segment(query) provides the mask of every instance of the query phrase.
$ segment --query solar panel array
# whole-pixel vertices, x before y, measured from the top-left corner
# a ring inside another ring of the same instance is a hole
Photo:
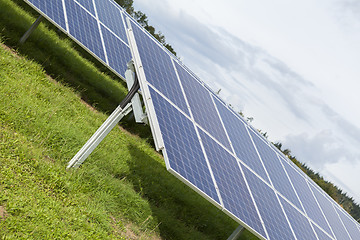
[[[127,68],[127,64],[132,58],[130,49],[127,38],[125,21],[124,16],[124,10],[114,2],[106,0],[50,0],[25,0],[28,4],[34,8],[50,21],[83,47],[91,54],[108,67],[120,77],[124,79],[124,73]]]
[[[162,150],[168,170],[230,216],[262,239],[360,239],[360,225],[309,178],[219,98],[185,66],[162,46],[120,7],[112,0],[25,0],[32,6],[120,76],[124,73],[128,61],[133,57],[139,78],[143,96],[157,148]]]

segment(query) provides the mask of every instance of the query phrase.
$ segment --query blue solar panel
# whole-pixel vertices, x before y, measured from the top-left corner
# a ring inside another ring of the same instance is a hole
[[[200,134],[204,148],[218,186],[225,210],[226,209],[252,228],[265,237],[266,235],[259,216],[257,212],[239,166],[236,159],[207,135],[207,134],[199,129]]]
[[[66,30],[66,26],[63,7],[62,0],[54,0],[50,1],[46,0],[29,0],[30,4],[31,3],[37,8],[41,11],[48,16],[63,29]]]
[[[86,9],[94,16],[95,16],[95,11],[94,7],[93,0],[75,0]]]
[[[146,76],[146,80],[163,94],[184,112],[189,115],[189,111],[188,111],[184,96],[181,89],[180,84],[177,78],[172,61],[169,55],[156,43],[145,33],[135,24],[132,24],[133,30],[136,40],[139,53]]]
[[[269,145],[268,145],[261,139],[251,130],[250,133],[258,151],[260,156],[261,157],[266,169],[275,188],[289,200],[300,209],[302,210],[301,205],[291,184],[278,158],[277,154],[273,151]]]
[[[342,222],[346,228],[347,232],[348,232],[352,239],[358,239],[359,237],[359,231],[357,227],[357,224],[351,218],[348,214],[349,213],[344,212],[344,210],[337,207],[335,207],[338,214]]]
[[[110,1],[99,0],[95,0],[96,7],[99,19],[102,23],[106,26],[114,33],[125,42],[127,43],[127,38],[125,30],[125,27],[123,23],[122,16],[120,9],[114,4]]]
[[[69,28],[69,33],[72,35],[92,52],[106,63],[104,51],[102,44],[97,20],[76,3],[72,0],[65,0],[66,7],[67,11],[67,16]]]
[[[299,197],[308,216],[322,228],[328,233],[332,236],[332,233],[314,197],[306,181],[296,170],[291,167],[288,163],[284,162],[284,166],[292,182],[294,187],[297,192]]]
[[[113,2],[107,1],[97,1],[98,8],[96,13],[93,0],[64,0],[65,12],[63,8],[63,0],[57,0],[49,1],[41,0],[25,0],[32,6],[43,14],[47,18],[53,22],[71,37],[86,47],[88,51],[109,65],[119,76],[123,76],[127,67],[127,63],[132,59],[129,46],[127,44],[127,39],[124,22],[122,18],[120,7],[116,7]],[[96,17],[99,14],[101,33],[100,33],[98,21]],[[68,30],[66,26],[66,18],[68,25]],[[104,56],[106,51],[107,58]],[[112,9],[103,9],[107,7]]]
[[[312,190],[322,209],[326,218],[328,221],[337,239],[345,240],[350,238],[343,225],[341,222],[339,217],[335,211],[333,204],[324,196],[316,189],[312,186],[310,185]]]
[[[101,26],[102,33],[104,41],[105,48],[106,48],[109,66],[111,67],[119,73],[122,73],[126,71],[127,62],[132,58],[128,46],[126,46],[123,42],[107,29],[105,27]]]
[[[215,102],[223,122],[226,129],[235,152],[238,158],[251,168],[265,180],[269,182],[267,175],[259,158],[256,152],[255,148],[251,139],[247,131],[246,127],[240,119],[231,112],[221,103],[215,99]]]
[[[333,238],[328,235],[322,230],[318,227],[316,225],[312,224],[312,226],[314,229],[319,240],[333,240]]]
[[[226,147],[230,150],[230,146],[223,128],[218,114],[209,92],[194,78],[184,69],[176,63],[175,65],[180,79],[183,87],[193,115],[196,122]]]
[[[281,202],[289,221],[298,240],[303,240],[316,239],[315,233],[311,227],[309,220],[290,204],[282,198],[280,197]]]
[[[217,202],[220,203],[215,187],[214,183],[212,179],[197,135],[195,131],[194,124],[184,115],[180,112],[162,97],[150,88],[153,101],[164,141],[170,168]]]
[[[270,239],[287,240],[294,238],[289,225],[279,203],[275,193],[272,189],[254,174],[249,170],[245,167],[243,167],[244,173],[250,188],[253,195],[261,216],[263,220]]]

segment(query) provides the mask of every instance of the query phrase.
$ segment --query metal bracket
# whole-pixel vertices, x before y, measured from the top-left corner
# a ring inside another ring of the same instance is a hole
[[[122,109],[119,105],[108,118],[99,128],[93,135],[86,143],[71,160],[68,164],[67,168],[72,168],[70,167],[78,168],[86,159],[98,145],[116,125],[121,119],[131,111],[131,103],[128,103],[124,109]]]
[[[23,44],[31,34],[37,27],[39,25],[43,18],[41,14],[30,27],[24,34],[19,41],[19,44]]]
[[[148,120],[147,116],[144,112],[142,106],[141,99],[140,101],[139,93],[135,93],[135,94],[131,100],[132,107],[135,120],[135,122],[140,123],[144,123],[148,125]],[[133,85],[135,81],[135,71],[132,59],[127,65],[128,68],[125,73],[125,77],[128,89],[130,90]]]
[[[239,227],[235,229],[235,231],[231,234],[227,240],[234,240],[238,239],[241,235],[242,231],[243,233],[244,227],[240,225],[239,226]]]
[[[116,125],[118,122],[132,110],[132,102],[131,104],[133,98],[137,93],[139,89],[139,83],[136,78],[132,78],[132,83],[127,86],[131,87],[127,95],[120,104],[107,119],[86,143],[70,161],[68,164],[67,168],[75,167],[76,168],[80,166],[92,152],[107,135]],[[136,106],[136,107],[141,109],[142,112],[140,99],[134,101]],[[133,72],[130,72],[129,75],[134,76]],[[130,69],[128,64],[128,70]]]

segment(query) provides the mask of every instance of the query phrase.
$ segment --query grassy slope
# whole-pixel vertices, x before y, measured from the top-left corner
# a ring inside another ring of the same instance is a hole
[[[28,58],[19,57],[10,51],[0,47],[0,238],[41,238],[114,239],[118,238],[213,239],[224,239],[236,228],[237,224],[168,173],[161,158],[146,141],[130,134],[119,128],[114,129],[89,158],[81,169],[74,171],[65,171],[66,163],[105,119],[106,115],[92,110],[80,101],[85,95],[91,104],[102,100],[100,109],[108,110],[124,95],[125,89],[121,84],[100,72],[88,61],[83,59],[73,48],[69,40],[62,40],[42,23],[26,44],[17,50]],[[10,0],[0,0],[0,33],[7,44],[17,48],[16,42],[34,19]],[[61,82],[66,82],[67,87],[49,78],[45,71]],[[245,240],[250,234],[243,234]]]

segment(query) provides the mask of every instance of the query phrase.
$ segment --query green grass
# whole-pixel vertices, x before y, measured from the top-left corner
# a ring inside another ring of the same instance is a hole
[[[104,113],[94,110],[83,103],[82,98],[105,113],[112,110],[125,94],[125,87],[110,72],[105,74],[98,70],[98,65],[83,52],[79,53],[70,41],[54,31],[50,26],[43,22],[23,46],[18,46],[17,41],[35,19],[27,11],[33,12],[24,6],[21,1],[0,0],[0,40],[16,49],[17,54],[0,46],[0,239],[189,239],[226,239],[237,226],[235,222],[190,189],[166,171],[161,155],[155,152],[148,140],[133,135],[121,128],[115,128],[105,139],[87,160],[80,169],[65,171],[66,164],[107,117]],[[148,136],[143,127],[132,127],[133,131]],[[256,239],[246,231],[241,239]]]

